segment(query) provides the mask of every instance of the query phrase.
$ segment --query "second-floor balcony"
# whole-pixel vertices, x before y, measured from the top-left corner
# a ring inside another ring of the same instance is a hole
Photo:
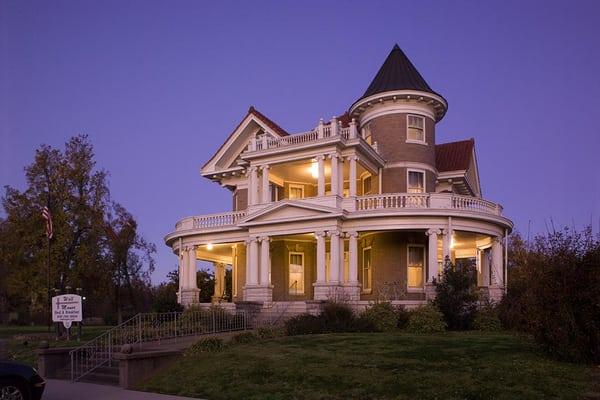
[[[340,203],[340,208],[351,214],[367,216],[382,213],[396,212],[401,215],[404,211],[411,215],[427,215],[441,212],[467,212],[475,215],[494,217],[502,217],[503,208],[500,204],[474,197],[445,193],[390,193],[374,195],[360,196],[345,199]],[[208,231],[232,228],[236,228],[250,215],[279,202],[274,202],[270,204],[264,204],[255,209],[188,217],[183,219],[176,224],[176,232],[192,230]],[[317,198],[292,200],[310,204],[321,199]],[[291,202],[287,198],[283,201]]]

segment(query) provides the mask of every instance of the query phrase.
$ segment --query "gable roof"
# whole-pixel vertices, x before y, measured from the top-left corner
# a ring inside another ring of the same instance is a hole
[[[436,167],[439,172],[463,170],[468,170],[473,153],[474,145],[474,140],[472,137],[471,139],[435,145]]]
[[[435,94],[441,97],[440,95],[433,91],[412,63],[396,43],[388,56],[363,95],[359,100],[370,96],[379,93],[398,90],[415,90]]]
[[[256,120],[272,131],[277,135],[282,136],[289,136],[289,133],[282,128],[276,123],[254,108],[254,106],[250,106],[245,116],[217,150],[214,154],[200,169],[204,169],[225,151],[227,147],[231,146],[232,143],[239,134],[242,127],[247,126],[251,120]]]

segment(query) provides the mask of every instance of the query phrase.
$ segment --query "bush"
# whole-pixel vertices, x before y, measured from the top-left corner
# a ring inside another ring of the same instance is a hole
[[[233,336],[231,339],[231,343],[236,344],[246,344],[255,342],[259,339],[257,335],[256,335],[252,332],[243,332]]]
[[[397,309],[396,310],[397,328],[401,329],[405,329],[408,325],[409,319],[411,314],[412,313],[403,306],[399,306],[395,308]]]
[[[185,356],[193,356],[208,352],[219,352],[223,350],[225,346],[222,339],[217,337],[209,337],[200,340],[193,345],[185,351]]]
[[[330,301],[325,304],[319,318],[321,319],[323,328],[325,332],[345,332],[354,330],[354,327],[356,319],[353,311],[350,306],[344,303]]]
[[[285,331],[288,336],[322,333],[324,332],[323,322],[321,317],[308,314],[301,314],[288,319],[285,323]]]
[[[261,340],[272,339],[278,337],[282,335],[282,331],[279,329],[273,327],[267,326],[263,327],[261,327],[257,329],[257,335]]]
[[[398,313],[395,307],[389,302],[376,302],[367,308],[361,313],[360,318],[363,318],[370,323],[374,330],[380,332],[388,332],[397,328],[398,324]]]
[[[543,236],[537,236],[532,243],[526,243],[516,234],[511,240],[511,253],[509,269],[509,288],[501,303],[501,313],[503,322],[508,326],[531,333],[538,344],[551,355],[564,360],[600,363],[600,236],[594,236],[590,227],[580,232],[566,228],[561,231],[556,231]]]
[[[498,331],[502,330],[502,324],[499,317],[498,307],[494,303],[487,302],[479,306],[475,314],[473,322],[473,328],[477,330],[484,331]]]
[[[433,333],[444,332],[446,328],[446,324],[444,321],[443,315],[434,304],[431,303],[421,306],[410,313],[409,321],[407,327],[407,331],[415,333]]]
[[[477,289],[476,271],[473,264],[458,264],[454,266],[447,257],[442,273],[441,280],[435,281],[436,291],[436,296],[435,303],[438,309],[442,312],[448,328],[454,330],[463,330],[471,328],[479,297]]]

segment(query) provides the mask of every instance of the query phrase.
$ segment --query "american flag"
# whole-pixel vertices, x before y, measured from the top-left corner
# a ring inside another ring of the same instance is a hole
[[[46,230],[47,238],[50,239],[53,237],[53,230],[52,217],[50,211],[47,206],[43,208],[42,212],[42,216],[46,221]]]

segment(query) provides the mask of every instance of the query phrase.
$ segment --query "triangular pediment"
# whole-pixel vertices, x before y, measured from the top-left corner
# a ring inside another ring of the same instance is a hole
[[[241,153],[246,149],[251,137],[259,132],[263,132],[268,135],[275,138],[288,135],[285,131],[272,121],[251,107],[245,117],[208,162],[202,168],[201,172],[203,175],[217,172],[231,168],[236,166],[236,163]]]
[[[290,221],[295,221],[315,219],[330,217],[335,217],[341,215],[341,211],[338,209],[314,204],[298,200],[285,200],[271,206],[248,215],[244,221],[239,225],[251,225],[263,223],[274,223]]]

